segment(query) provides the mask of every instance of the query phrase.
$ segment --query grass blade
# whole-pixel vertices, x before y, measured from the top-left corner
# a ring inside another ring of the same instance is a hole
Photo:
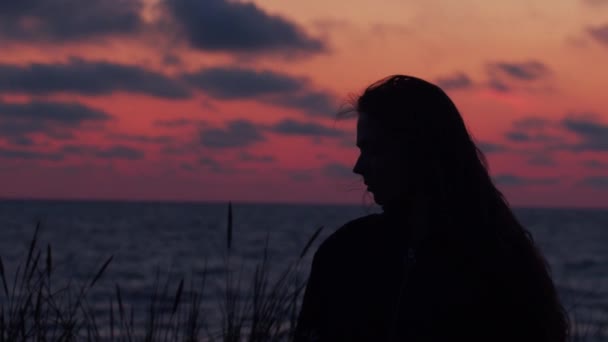
[[[89,287],[93,287],[93,286],[98,280],[102,275],[112,260],[113,258],[113,254],[104,264],[93,279],[90,284]]]
[[[51,248],[50,244],[47,244],[47,257],[46,261],[47,275],[47,280],[51,281],[50,280],[50,276],[52,272],[52,263]]]
[[[37,269],[39,260],[42,252],[38,251],[31,266],[30,272],[27,278],[27,282],[28,286],[30,284],[33,277],[34,273]]]
[[[311,246],[314,241],[318,236],[324,227],[325,226],[320,226],[311,237],[305,246],[301,253],[299,257],[301,259],[305,256],[308,250]]]
[[[111,341],[114,341],[114,319],[113,302],[111,297],[110,300],[110,337]]]
[[[232,204],[230,201],[228,204],[227,230],[227,246],[229,252],[231,249],[232,242],[233,224]]]
[[[117,295],[118,307],[120,322],[120,332],[122,333],[125,326],[125,317],[124,319],[125,314],[120,291],[120,288],[118,284],[115,284],[116,294]]]
[[[179,305],[184,283],[184,279],[182,278],[179,284],[176,294],[172,310],[172,315],[174,315]]]
[[[31,261],[32,255],[36,245],[39,229],[41,224],[38,220],[35,230],[34,235],[30,243],[30,246],[28,251],[28,255],[26,261],[25,268],[23,274],[23,280],[24,282],[27,274],[28,274],[29,266]]]
[[[2,278],[3,285],[7,299],[8,299],[9,295],[8,287],[7,285],[6,278],[4,270],[4,267],[1,256],[0,258],[0,275]]]

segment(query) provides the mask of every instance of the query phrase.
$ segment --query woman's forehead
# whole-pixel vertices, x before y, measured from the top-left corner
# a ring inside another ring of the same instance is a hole
[[[359,113],[357,123],[357,135],[356,142],[358,147],[367,146],[396,146],[400,145],[404,142],[409,142],[412,138],[412,132],[400,126],[397,128],[398,123],[390,125],[385,124],[373,116],[365,113]]]
[[[379,142],[386,136],[385,128],[380,125],[377,120],[371,119],[369,115],[362,112],[358,117],[357,124],[357,145],[366,145]]]
[[[361,113],[358,115],[357,126],[357,131],[363,131],[369,134],[376,133],[376,131],[381,131],[381,127],[378,121],[374,119],[369,114],[365,113]]]

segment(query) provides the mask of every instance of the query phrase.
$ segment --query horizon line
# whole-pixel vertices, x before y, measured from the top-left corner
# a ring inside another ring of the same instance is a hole
[[[345,206],[354,207],[358,206],[371,208],[375,207],[379,209],[377,204],[371,204],[348,202],[330,202],[290,201],[267,201],[261,200],[257,201],[245,200],[200,200],[156,198],[150,199],[134,198],[130,199],[120,198],[94,198],[76,197],[72,198],[50,197],[4,197],[0,196],[0,202],[71,202],[94,203],[130,203],[187,204],[228,205],[229,202],[233,205],[282,205],[305,206]],[[539,204],[540,205],[513,205],[509,204],[512,209],[530,209],[571,210],[608,210],[608,206],[551,206]]]

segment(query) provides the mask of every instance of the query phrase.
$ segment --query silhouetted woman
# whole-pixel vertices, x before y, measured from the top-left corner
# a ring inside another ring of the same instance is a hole
[[[415,77],[396,75],[372,84],[356,101],[354,108],[357,118],[357,144],[360,154],[353,171],[362,176],[368,190],[383,209],[382,214],[373,214],[348,222],[324,241],[315,254],[296,331],[296,341],[509,341],[562,342],[568,338],[568,319],[560,303],[545,260],[535,245],[530,234],[518,221],[501,193],[494,185],[488,173],[484,156],[474,143],[455,105],[439,87]]]

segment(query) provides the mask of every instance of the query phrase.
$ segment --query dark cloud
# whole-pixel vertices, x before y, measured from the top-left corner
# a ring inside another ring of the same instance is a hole
[[[583,179],[580,183],[580,184],[596,188],[608,188],[608,176],[590,176],[592,177],[587,177]]]
[[[505,76],[510,79],[525,81],[531,81],[540,79],[550,74],[550,70],[546,65],[541,62],[532,60],[530,61],[518,63],[502,62],[498,62],[490,63],[489,66],[490,73],[495,77]]]
[[[19,146],[23,146],[25,143],[30,145],[37,145],[40,138],[46,137],[46,138],[59,141],[75,139],[75,133],[80,129],[73,127],[65,127],[54,125],[43,124],[32,122],[24,122],[22,123],[0,123],[0,139],[4,139],[10,144]]]
[[[336,101],[332,96],[326,93],[314,91],[309,91],[301,94],[288,94],[283,97],[276,97],[270,101],[278,105],[301,110],[312,116],[331,117],[335,115],[337,111]]]
[[[189,163],[183,163],[181,164],[180,165],[181,169],[182,169],[189,172],[194,172],[198,169],[195,166]]]
[[[18,103],[0,102],[0,120],[22,120],[55,123],[71,126],[77,126],[88,121],[103,121],[108,120],[112,117],[102,111],[97,110],[75,102],[32,101],[27,103]]]
[[[594,159],[590,160],[586,160],[582,162],[582,165],[589,168],[596,169],[606,167],[608,167],[608,163],[597,160],[592,160]]]
[[[243,53],[272,53],[277,52],[291,54],[306,54],[322,52],[326,49],[322,41],[309,37],[302,29],[292,22],[278,15],[270,15],[253,3],[248,3],[223,0],[166,0],[164,3],[177,22],[182,28],[189,42],[194,48],[211,51],[221,51]]]
[[[456,74],[444,77],[438,78],[435,82],[438,86],[445,90],[469,89],[473,86],[473,82],[467,74],[461,73],[456,73]]]
[[[520,119],[513,122],[513,127],[516,129],[528,130],[533,129],[543,129],[548,127],[552,124],[550,120],[540,117],[532,116]]]
[[[12,145],[20,146],[24,147],[28,147],[36,145],[35,141],[32,139],[26,136],[15,136],[13,137],[9,137],[8,142]],[[0,128],[0,135],[2,135],[1,130]]]
[[[98,150],[98,148],[94,146],[90,145],[77,145],[71,144],[69,145],[64,145],[61,150],[62,152],[66,154],[82,156],[89,155],[96,153]]]
[[[322,173],[327,176],[333,178],[352,178],[357,176],[352,172],[352,168],[339,163],[330,163],[325,165],[322,169]]]
[[[145,155],[144,151],[127,146],[121,145],[115,145],[108,147],[100,147],[92,145],[66,145],[62,147],[61,152],[67,155],[75,155],[85,157],[93,157],[101,159],[114,159],[137,160],[143,159]]]
[[[207,156],[203,156],[198,159],[198,165],[202,167],[211,172],[225,175],[229,174],[248,173],[254,173],[256,170],[246,170],[240,169],[235,167],[229,163],[223,163],[211,157]]]
[[[529,134],[522,132],[507,132],[505,135],[508,140],[516,142],[527,142],[532,140],[532,139]]]
[[[0,138],[3,138],[14,144],[19,144],[25,142],[33,142],[31,135],[36,134],[41,134],[53,139],[63,140],[72,138],[74,132],[87,128],[88,126],[103,123],[111,119],[111,116],[102,111],[74,102],[63,102],[35,101],[23,103],[0,102]]]
[[[50,125],[47,123],[30,120],[3,120],[0,116],[0,138],[3,138],[13,144],[26,140],[33,141],[30,135],[40,133],[45,135],[62,136],[69,138],[73,136],[66,127],[57,127],[57,125]]]
[[[312,116],[332,116],[336,111],[336,101],[331,94],[318,91],[311,88],[310,82],[307,78],[294,76],[269,70],[256,70],[230,66],[204,69],[197,72],[182,75],[183,80],[204,91],[208,95],[218,99],[254,99],[266,103],[300,110]]]
[[[172,128],[193,127],[201,126],[206,124],[206,122],[202,120],[198,120],[186,118],[176,118],[178,119],[158,120],[154,121],[154,125],[158,127]]]
[[[173,144],[163,146],[161,149],[161,153],[172,157],[179,156],[186,156],[191,155],[196,152],[200,150],[200,142],[196,141],[192,142]]]
[[[141,135],[119,134],[110,134],[106,136],[110,140],[117,140],[122,141],[139,143],[148,144],[166,144],[174,142],[175,138],[171,136],[151,136]]]
[[[476,144],[482,151],[483,153],[487,154],[494,153],[498,153],[507,151],[507,147],[501,144],[492,143],[488,142],[480,142]]]
[[[512,91],[512,87],[508,85],[504,82],[500,80],[493,78],[491,78],[488,83],[487,85],[489,88],[498,92],[504,93]]]
[[[555,143],[559,143],[563,140],[562,137],[555,135],[546,133],[546,130],[554,126],[554,123],[544,118],[532,116],[517,120],[512,123],[512,129],[505,134],[507,140],[518,143],[543,143],[548,144]]]
[[[600,43],[607,45],[608,45],[608,24],[603,25],[595,27],[588,28],[588,32],[591,36],[593,38]]]
[[[163,64],[167,65],[168,66],[179,66],[182,64],[182,60],[181,59],[178,55],[172,54],[166,54],[163,58],[162,60]]]
[[[259,127],[254,124],[250,121],[244,120],[236,120],[228,122],[227,127],[222,129],[218,128],[213,128],[203,129],[200,134],[200,141],[203,146],[213,148],[221,148],[244,147],[250,146],[258,142],[264,141],[265,139]]]
[[[208,168],[213,171],[218,173],[224,171],[224,167],[216,160],[210,157],[202,157],[198,159],[198,164]]]
[[[15,159],[30,160],[34,160],[41,161],[39,160],[54,161],[59,161],[63,160],[63,155],[59,153],[52,153],[42,152],[20,149],[9,149],[0,147],[0,158],[5,159]]]
[[[6,0],[0,0],[0,36],[10,39],[19,40],[46,41],[89,41],[96,37],[118,34],[130,34],[138,31],[143,24],[139,14],[142,7],[141,0],[117,0],[113,1],[97,0],[63,0],[59,1],[39,0],[16,1]]]
[[[276,161],[275,157],[271,155],[259,155],[251,154],[247,152],[244,152],[240,154],[239,158],[241,161],[250,162],[271,163]]]
[[[284,74],[266,70],[260,71],[235,67],[218,67],[201,70],[197,72],[183,75],[183,78],[193,85],[203,90],[208,94],[214,97],[222,99],[234,99],[251,98],[266,95],[286,94],[301,90],[305,87],[306,80],[301,78],[297,78]]]
[[[342,137],[346,135],[346,132],[337,129],[331,128],[312,122],[303,122],[290,119],[285,119],[271,126],[271,131],[277,133],[285,135],[314,136],[312,137]]]
[[[190,97],[190,92],[180,83],[159,73],[147,70],[140,67],[116,64],[105,62],[95,62],[87,61],[77,58],[71,58],[68,63],[43,64],[31,64],[27,66],[20,66],[0,64],[0,91],[7,92],[41,95],[62,92],[67,92],[88,95],[103,95],[119,91],[138,93],[159,97],[173,99],[181,99]]]
[[[562,141],[562,138],[557,136],[538,133],[536,134],[520,131],[510,131],[505,134],[505,136],[509,141],[516,142],[532,142],[551,143],[558,142]]]
[[[535,154],[531,157],[527,159],[528,164],[535,166],[543,166],[541,167],[555,166],[558,164],[557,163],[553,157],[549,154],[545,153],[546,154]]]
[[[585,117],[571,117],[564,119],[561,123],[566,130],[577,135],[581,140],[581,142],[570,147],[572,150],[579,151],[608,151],[608,124],[601,123],[591,118],[597,115],[588,115]]]
[[[504,186],[519,186],[542,185],[555,185],[559,183],[559,179],[553,178],[531,178],[521,177],[516,175],[510,174],[502,174],[494,177],[494,181],[497,185]]]
[[[552,90],[551,86],[546,83],[547,77],[551,75],[552,71],[544,63],[534,60],[522,62],[492,62],[487,64],[488,79],[485,84],[489,89],[503,93],[507,93],[517,89],[522,89],[526,91],[542,91],[544,92]]]
[[[116,145],[118,146],[113,146],[105,149],[101,149],[95,153],[95,157],[106,159],[115,159],[138,160],[143,159],[145,154],[142,150],[141,150],[126,146]]]
[[[538,117],[529,117],[512,122],[512,128],[505,135],[506,139],[513,142],[521,144],[530,144],[524,146],[528,147],[533,146],[535,150],[529,150],[525,151],[527,155],[534,154],[528,161],[530,164],[547,166],[556,164],[551,155],[553,152],[558,151],[583,152],[581,151],[602,152],[608,151],[608,125],[599,121],[600,115],[592,113],[585,113],[581,114],[570,114],[561,120],[550,120]],[[573,134],[578,137],[578,142],[571,142],[567,141],[568,133]]]

